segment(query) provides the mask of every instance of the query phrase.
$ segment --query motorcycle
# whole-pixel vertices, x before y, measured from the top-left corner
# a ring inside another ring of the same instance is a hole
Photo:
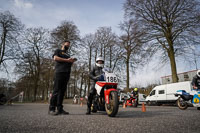
[[[179,109],[184,110],[188,108],[188,106],[192,106],[197,107],[197,110],[200,110],[200,90],[193,90],[189,93],[188,93],[184,90],[178,90],[176,94],[175,95],[177,98],[178,96],[177,104],[179,108]]]
[[[6,96],[4,94],[0,94],[0,105],[2,105],[6,104],[7,100]]]
[[[117,114],[119,106],[118,92],[117,89],[118,81],[117,76],[113,73],[107,70],[108,69],[103,69],[104,74],[102,74],[99,78],[99,79],[96,83],[95,88],[97,93],[96,94],[93,99],[91,109],[92,112],[94,113],[98,111],[106,111],[107,115],[111,117],[113,117]]]
[[[138,106],[138,97],[136,96],[132,96],[134,95],[128,92],[127,95],[127,96],[124,100],[125,105],[127,106],[131,106],[136,107]]]

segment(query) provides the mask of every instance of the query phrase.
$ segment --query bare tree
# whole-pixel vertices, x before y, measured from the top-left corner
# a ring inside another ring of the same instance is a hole
[[[71,21],[65,21],[67,20],[63,21],[62,21],[60,26],[57,26],[56,28],[52,30],[51,35],[51,41],[52,41],[51,43],[53,44],[53,48],[60,48],[60,44],[65,40],[70,40],[71,44],[71,50],[73,50],[72,52],[77,52],[75,51],[74,50],[74,49],[78,47],[77,44],[78,41],[80,41],[80,37],[79,32],[80,32],[75,24]]]
[[[195,0],[127,0],[124,5],[124,8],[127,16],[132,17],[138,17],[140,22],[143,26],[142,26],[149,34],[147,38],[151,41],[151,47],[158,50],[160,49],[164,52],[162,57],[167,57],[170,61],[172,76],[173,82],[178,82],[176,63],[175,57],[177,54],[184,53],[185,48],[189,46],[188,44],[193,44],[198,43],[194,40],[196,40],[199,34],[200,20],[199,14],[200,12],[199,1]]]
[[[92,54],[94,50],[96,42],[95,37],[93,34],[87,34],[89,35],[85,35],[81,42],[82,42],[82,46],[86,55],[86,59],[84,59],[88,61],[88,74],[89,74],[91,70],[92,58]],[[88,75],[87,79],[88,77],[88,93],[90,89],[90,80]]]
[[[33,101],[35,101],[37,96],[39,86],[40,82],[40,78],[42,70],[42,65],[46,62],[42,58],[48,57],[48,52],[47,52],[49,48],[48,43],[49,34],[47,30],[41,27],[39,28],[30,28],[26,29],[23,35],[21,43],[18,48],[19,48],[21,59],[16,66],[16,71],[21,74],[25,76],[28,75],[32,78],[33,86],[32,86],[34,91],[33,94],[34,94]]]
[[[126,65],[126,89],[129,90],[129,80],[130,64],[133,67],[134,64],[138,64],[140,60],[140,56],[142,52],[143,42],[141,41],[143,36],[144,36],[144,32],[141,31],[139,27],[135,20],[130,19],[132,20],[124,21],[124,22],[120,24],[120,28],[123,33],[120,38],[121,39],[121,43],[120,45],[123,50],[124,50],[122,55]]]
[[[15,45],[20,32],[23,27],[23,26],[19,20],[12,14],[8,11],[4,11],[6,12],[0,12],[0,37],[1,35],[0,42],[0,66],[2,66],[2,65],[5,61],[10,60],[16,59],[15,52]]]

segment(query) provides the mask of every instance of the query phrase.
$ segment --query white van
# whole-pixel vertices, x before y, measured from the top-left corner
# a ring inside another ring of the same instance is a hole
[[[155,104],[160,105],[166,103],[176,103],[176,102],[178,98],[179,97],[175,97],[175,95],[173,94],[175,94],[177,90],[185,90],[187,92],[191,92],[192,88],[191,81],[187,81],[185,82],[181,82],[169,84],[156,86],[157,87],[153,88],[149,95],[146,98],[146,102],[148,105]]]

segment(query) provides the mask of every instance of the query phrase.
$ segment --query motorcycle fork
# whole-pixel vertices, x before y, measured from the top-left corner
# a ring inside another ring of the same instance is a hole
[[[109,94],[110,96],[111,91],[116,91],[116,89],[112,89],[114,88],[110,89],[104,89],[104,95],[106,104],[109,104],[110,103],[109,98]]]

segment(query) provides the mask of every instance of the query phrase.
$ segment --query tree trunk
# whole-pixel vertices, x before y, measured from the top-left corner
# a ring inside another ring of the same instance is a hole
[[[112,69],[112,46],[110,46],[110,69]]]
[[[37,76],[34,83],[34,97],[33,101],[36,101],[37,100],[36,96],[37,98],[37,93],[38,85],[38,81]]]
[[[126,66],[127,70],[126,68],[127,74],[127,78],[126,85],[127,83],[126,87],[126,90],[129,91],[129,60],[130,58],[128,54],[127,57],[126,62]]]
[[[80,95],[79,93],[80,97],[82,96],[82,92],[83,80],[83,73],[81,74],[81,78],[80,91]]]
[[[178,82],[178,78],[177,74],[176,63],[175,58],[174,51],[170,50],[168,53],[168,54],[170,61],[172,76],[172,82],[174,83]]]
[[[91,71],[91,67],[92,55],[92,47],[90,47],[89,60],[89,75]],[[88,92],[89,92],[90,88],[90,78],[88,76]],[[88,94],[89,94],[89,93],[88,93]]]
[[[4,29],[1,39],[2,41],[0,45],[0,67],[3,62],[3,59],[5,52],[6,38],[7,32],[5,28],[2,29]]]

